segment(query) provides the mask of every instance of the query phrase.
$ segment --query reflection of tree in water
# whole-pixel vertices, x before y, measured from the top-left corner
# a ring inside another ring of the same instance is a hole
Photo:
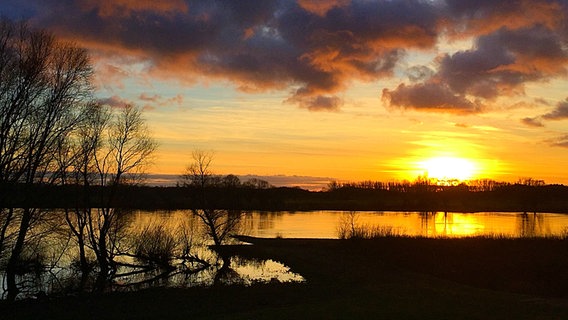
[[[528,213],[524,212],[516,216],[517,224],[517,234],[521,237],[530,237],[545,236],[550,233],[547,226],[544,215],[542,215],[535,213]]]
[[[244,265],[248,261],[226,255],[214,250],[215,246],[209,246],[213,241],[208,237],[211,230],[205,225],[200,223],[200,219],[187,211],[184,216],[191,218],[186,221],[180,221],[176,224],[155,220],[146,220],[143,225],[132,225],[126,229],[128,235],[124,236],[115,257],[116,271],[108,277],[105,291],[130,291],[159,286],[192,287],[190,286],[244,284],[250,283],[250,279],[243,278],[234,268]],[[92,272],[83,273],[77,255],[78,249],[76,244],[69,235],[50,233],[49,237],[42,237],[43,249],[39,247],[26,255],[30,267],[17,277],[22,298],[43,295],[64,295],[81,291],[86,292],[96,291],[98,287],[96,263]],[[135,220],[125,217],[125,221],[135,224]],[[37,228],[38,233],[44,232],[45,228]],[[36,255],[41,251],[44,255]],[[226,240],[230,238],[217,237]],[[30,244],[27,248],[34,248]]]
[[[420,218],[420,234],[424,236],[435,235],[436,233],[436,212],[419,212],[418,214]]]
[[[222,263],[220,268],[216,270],[213,282],[214,285],[223,285],[238,284],[242,284],[243,280],[241,276],[231,267],[231,257],[226,255],[222,256],[221,257]]]

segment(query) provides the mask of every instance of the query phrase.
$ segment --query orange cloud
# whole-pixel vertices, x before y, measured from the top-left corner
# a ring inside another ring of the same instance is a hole
[[[554,30],[566,22],[566,13],[560,3],[556,1],[540,0],[485,1],[446,0],[450,14],[447,26],[448,34],[454,37],[462,38],[465,36],[488,34],[504,27],[510,29],[517,29],[535,25],[542,25]]]
[[[107,105],[111,107],[112,108],[122,108],[127,105],[131,105],[132,101],[123,98],[116,95],[112,96],[111,97],[98,99],[98,103],[102,105]]]
[[[441,36],[450,33],[474,36],[474,48],[442,55],[429,70],[410,65],[409,75],[421,83],[385,91],[383,95],[395,102],[415,91],[424,91],[431,95],[432,101],[449,102],[460,110],[480,110],[472,101],[494,99],[503,95],[523,95],[524,83],[547,80],[568,74],[568,29],[565,23],[568,11],[568,4],[559,0],[464,1],[460,0],[427,1],[419,0],[395,1],[336,0],[332,1],[281,0],[213,1],[183,0],[160,1],[142,0],[76,0],[63,5],[57,0],[21,0],[22,12],[30,1],[38,8],[31,20],[38,26],[54,30],[57,34],[86,46],[97,58],[145,67],[143,77],[174,79],[189,85],[203,79],[220,79],[231,82],[239,89],[248,92],[289,89],[292,94],[286,100],[311,110],[336,110],[341,104],[340,94],[354,81],[373,81],[395,75],[398,67],[406,68],[403,57],[410,50],[435,50]],[[446,111],[449,104],[428,107],[428,109]],[[112,75],[113,71],[102,63],[103,73]],[[117,71],[114,82],[120,84],[120,75]]]
[[[340,7],[347,6],[352,0],[298,0],[298,5],[307,11],[308,11],[321,16],[325,16],[328,11],[336,7]]]
[[[482,110],[481,106],[477,103],[470,101],[463,96],[457,94],[448,87],[442,84],[430,82],[430,83],[412,85],[408,86],[404,84],[399,85],[395,90],[384,89],[382,95],[384,100],[392,107],[399,107],[407,109],[414,109],[422,111],[451,113],[460,114],[466,114],[477,113]]]
[[[96,10],[99,16],[104,17],[115,17],[117,16],[122,17],[130,15],[134,12],[146,11],[150,12],[167,13],[184,13],[188,11],[188,5],[182,0],[164,0],[160,1],[152,0],[86,0],[81,4],[85,11]]]

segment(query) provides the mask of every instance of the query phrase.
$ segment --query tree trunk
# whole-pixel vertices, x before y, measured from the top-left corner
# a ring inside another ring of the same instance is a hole
[[[101,228],[97,245],[97,259],[99,267],[99,273],[97,279],[97,290],[101,292],[105,290],[110,269],[108,253],[106,238],[107,236],[108,230],[105,223],[103,224],[103,228]]]
[[[8,290],[7,301],[14,301],[19,293],[16,281],[16,275],[18,264],[20,260],[24,245],[26,235],[29,228],[31,217],[31,210],[28,208],[24,208],[22,218],[16,242],[9,258],[6,270],[7,292]]]
[[[84,231],[82,228],[79,233],[78,241],[79,251],[80,265],[82,273],[89,273],[90,269],[89,264],[86,258],[86,253],[84,239]]]
[[[11,223],[14,211],[14,208],[10,208],[6,209],[8,211],[5,217],[2,227],[0,231],[0,257],[2,254],[5,246],[4,242],[6,238],[6,234],[7,230]],[[4,209],[0,209],[0,210],[4,210]]]

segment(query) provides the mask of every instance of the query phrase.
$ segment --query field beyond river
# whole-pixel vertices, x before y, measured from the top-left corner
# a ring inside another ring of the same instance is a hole
[[[188,319],[385,319],[568,319],[568,244],[566,240],[545,238],[527,239],[512,239],[479,237],[455,239],[431,239],[416,237],[387,237],[368,240],[270,239],[242,237],[249,245],[225,246],[217,249],[229,254],[258,259],[272,259],[283,263],[306,279],[306,283],[280,283],[254,284],[250,286],[219,286],[182,289],[168,288],[157,288],[134,292],[19,301],[12,304],[0,302],[0,313],[3,319]]]

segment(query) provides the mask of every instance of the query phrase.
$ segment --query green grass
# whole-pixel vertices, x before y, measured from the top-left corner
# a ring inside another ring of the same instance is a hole
[[[242,286],[183,289],[154,289],[131,293],[116,293],[97,296],[73,297],[41,302],[35,301],[0,304],[0,318],[5,319],[231,319],[568,319],[568,242],[557,239],[495,239],[479,238],[457,239],[438,239],[387,237],[367,240],[246,239],[255,245],[225,247],[220,250],[251,258],[269,258],[280,261],[307,279],[306,284],[257,284],[251,287]]]

